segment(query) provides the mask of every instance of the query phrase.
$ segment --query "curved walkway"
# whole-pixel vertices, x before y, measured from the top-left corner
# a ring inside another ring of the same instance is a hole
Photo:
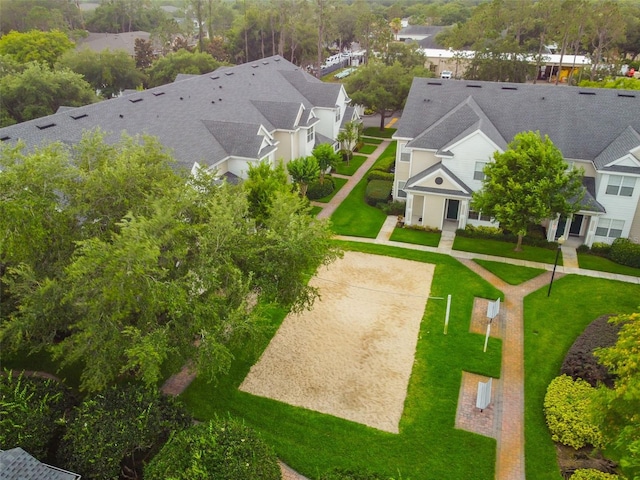
[[[525,480],[524,435],[524,349],[523,326],[523,300],[525,296],[549,283],[553,266],[549,264],[453,250],[455,232],[443,232],[438,248],[391,241],[390,237],[396,225],[397,217],[389,216],[375,239],[356,237],[337,236],[338,239],[356,242],[373,243],[451,255],[504,293],[505,298],[500,316],[503,345],[501,377],[492,400],[495,416],[491,435],[497,439],[496,480]],[[328,203],[311,202],[322,209],[317,218],[329,218],[340,204],[364,176],[389,144],[391,140],[384,140]],[[542,269],[546,272],[520,285],[510,285],[477,264],[471,259],[480,259]],[[556,279],[568,273],[640,284],[640,278],[624,275],[581,269],[578,264],[575,249],[562,245],[564,265],[556,267]],[[162,390],[177,396],[188,386],[192,378],[186,366],[180,378],[170,378]],[[283,480],[309,480],[282,463]],[[475,398],[475,391],[467,394]],[[469,383],[474,389],[476,384]]]

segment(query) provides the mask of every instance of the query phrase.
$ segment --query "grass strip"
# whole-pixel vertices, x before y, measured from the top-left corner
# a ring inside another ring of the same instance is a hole
[[[375,238],[380,230],[386,219],[386,214],[379,209],[365,203],[364,199],[367,183],[366,177],[361,180],[337,208],[331,216],[332,227],[334,232],[339,235],[371,238]]]
[[[440,241],[441,233],[439,232],[429,232],[422,230],[406,228],[395,228],[391,235],[390,240],[394,241],[426,246],[437,247]]]
[[[511,285],[517,285],[536,277],[545,272],[546,270],[534,268],[514,265],[506,263],[477,259],[473,261]]]
[[[366,137],[362,137],[361,140],[366,144],[378,145],[382,143],[383,140],[380,138]]]
[[[578,253],[578,259],[580,268],[606,272],[640,277],[640,269],[627,266],[616,263],[606,258],[595,255]]]
[[[378,145],[374,145],[364,144],[366,145],[363,145],[358,149],[358,153],[367,155],[371,154],[376,150],[377,146]]]
[[[382,130],[378,127],[366,127],[363,132],[363,136],[367,136],[371,137],[380,138],[390,139],[397,129],[393,128],[386,128]]]
[[[515,245],[514,243],[495,240],[484,239],[456,236],[452,249],[463,251],[516,259],[553,264],[556,256],[556,250],[552,250],[538,247],[524,245],[521,252],[514,252]],[[558,265],[562,265],[562,255],[559,255]]]
[[[335,170],[336,173],[341,175],[352,176],[360,167],[367,159],[367,157],[360,155],[354,155],[348,164],[346,161],[341,161],[337,166]]]

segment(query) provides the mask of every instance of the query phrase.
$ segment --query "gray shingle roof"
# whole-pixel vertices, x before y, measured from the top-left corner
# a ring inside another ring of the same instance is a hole
[[[595,166],[600,169],[604,168],[607,164],[620,158],[628,154],[633,149],[640,145],[640,134],[630,126],[629,126],[594,159]],[[636,113],[640,116],[640,111]]]
[[[439,149],[447,145],[468,128],[473,126],[474,116],[482,112],[487,123],[481,122],[483,131],[489,132],[489,123],[494,132],[490,137],[498,135],[509,143],[518,132],[535,131],[547,134],[567,159],[579,159],[593,161],[613,143],[618,143],[609,152],[640,145],[640,139],[635,139],[631,131],[624,133],[630,127],[636,132],[640,132],[640,92],[575,87],[469,81],[437,81],[433,79],[415,78],[395,136],[399,138],[416,138],[425,134],[419,145],[423,148]],[[451,121],[446,128],[437,124],[455,110],[464,129]],[[478,109],[471,108],[469,96],[473,99]],[[622,172],[624,167],[611,167]],[[428,131],[438,129],[438,135]]]
[[[195,161],[203,165],[214,165],[235,152],[249,153],[245,149],[248,145],[255,146],[262,138],[248,139],[246,132],[227,136],[213,132],[208,126],[222,129],[224,124],[230,122],[255,126],[262,125],[270,132],[285,125],[293,125],[301,107],[305,106],[299,125],[311,126],[319,120],[311,116],[313,107],[329,105],[335,108],[341,86],[323,83],[282,58],[276,56],[242,65],[221,68],[212,73],[191,77],[172,83],[122,97],[108,100],[0,129],[0,138],[9,143],[22,139],[29,148],[54,141],[75,144],[80,140],[84,131],[99,128],[107,133],[107,141],[116,142],[123,131],[131,135],[146,134],[157,136],[164,145],[172,151],[178,163],[189,169]]]
[[[415,191],[437,193],[470,197],[473,191],[450,170],[444,166],[441,162],[439,162],[420,172],[407,180],[403,190],[408,191]],[[461,190],[454,190],[428,187],[418,186],[414,185],[437,171],[443,172],[448,176],[456,183],[460,186]]]
[[[81,476],[42,463],[21,448],[17,447],[6,451],[0,451],[0,480],[77,480]]]

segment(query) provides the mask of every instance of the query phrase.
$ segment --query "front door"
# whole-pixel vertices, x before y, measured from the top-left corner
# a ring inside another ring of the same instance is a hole
[[[584,217],[583,215],[577,214],[573,216],[571,224],[569,231],[569,235],[574,236],[579,236],[581,231],[582,224]]]
[[[458,219],[458,215],[460,202],[459,200],[452,199],[448,199],[447,201],[446,218],[448,220],[456,220]]]

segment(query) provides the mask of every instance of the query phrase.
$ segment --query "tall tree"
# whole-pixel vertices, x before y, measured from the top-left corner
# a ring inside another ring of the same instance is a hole
[[[595,354],[599,361],[609,369],[616,377],[613,389],[609,389],[604,386],[599,387],[594,406],[594,414],[601,422],[606,441],[621,453],[621,465],[629,478],[640,478],[640,348],[640,311],[631,314],[614,317],[609,321],[622,325],[617,341],[614,346],[598,350]]]
[[[526,235],[529,225],[538,223],[545,219],[554,218],[558,215],[567,215],[577,211],[584,189],[581,182],[582,170],[567,170],[568,166],[561,153],[548,137],[541,138],[539,132],[524,132],[516,135],[504,153],[495,152],[494,161],[487,164],[484,169],[485,177],[482,188],[473,195],[472,208],[496,219],[502,227],[518,235],[515,251],[522,251],[522,238]]]
[[[164,57],[158,58],[147,71],[149,86],[153,87],[173,82],[179,73],[192,74],[202,74],[210,72],[219,67],[220,63],[213,58],[210,54],[197,52],[193,53],[186,50],[180,50],[177,52],[168,54]]]
[[[327,143],[323,143],[314,148],[312,155],[317,161],[319,169],[319,180],[320,184],[324,184],[324,178],[327,171],[337,166],[340,159],[339,155],[335,151],[333,146]]]
[[[319,178],[320,174],[320,169],[317,158],[313,156],[306,157],[300,157],[292,160],[287,163],[287,169],[294,183],[298,185],[299,189],[299,193],[301,197],[305,197],[307,189],[309,184]]]
[[[345,124],[345,128],[338,133],[337,140],[340,144],[342,150],[346,155],[348,165],[353,155],[353,151],[360,140],[363,126],[360,121],[354,120]]]
[[[68,38],[66,34],[60,31],[43,32],[41,31],[34,30],[24,33],[13,31],[0,37],[0,55],[8,55],[20,63],[26,63],[35,61],[40,62],[52,67],[61,55],[67,51],[73,49],[74,43]]]
[[[623,17],[618,3],[610,0],[594,3],[589,17],[590,21],[590,30],[591,46],[593,47],[592,64],[590,79],[594,80],[600,64],[604,61],[604,57],[610,47],[623,38],[625,34],[626,23]]]

